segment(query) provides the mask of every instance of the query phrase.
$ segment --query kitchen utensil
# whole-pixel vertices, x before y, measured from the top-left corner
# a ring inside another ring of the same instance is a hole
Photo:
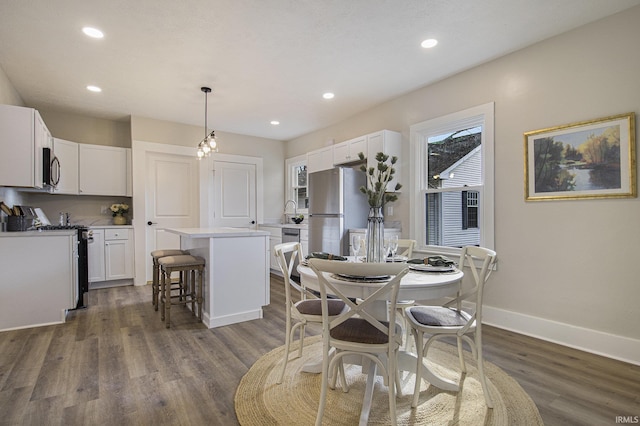
[[[9,216],[11,216],[13,215],[13,211],[3,202],[0,201],[0,208],[3,212]]]

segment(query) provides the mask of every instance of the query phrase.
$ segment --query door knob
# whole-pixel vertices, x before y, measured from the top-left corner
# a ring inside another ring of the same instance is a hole
[[[148,221],[147,224],[148,225],[150,226],[154,224],[158,224],[156,222]]]
[[[256,223],[254,219],[253,221],[252,219],[251,224],[255,224]]]

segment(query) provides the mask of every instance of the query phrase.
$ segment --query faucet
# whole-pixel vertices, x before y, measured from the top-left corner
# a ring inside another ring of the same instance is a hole
[[[290,199],[285,202],[284,209],[284,217],[285,223],[288,222],[287,219],[287,206],[290,204],[288,203],[293,203],[294,209],[294,215],[297,216],[297,204],[295,200]]]

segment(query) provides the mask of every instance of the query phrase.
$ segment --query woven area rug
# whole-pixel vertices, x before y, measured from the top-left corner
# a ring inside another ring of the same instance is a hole
[[[467,375],[460,374],[456,348],[436,341],[429,350],[430,368],[439,376],[461,383],[461,391],[456,393],[441,390],[423,381],[418,407],[412,411],[411,404],[414,382],[412,373],[402,377],[403,395],[397,398],[398,425],[543,425],[535,404],[514,379],[493,364],[485,362],[485,369],[494,402],[494,409],[486,408],[482,389],[473,360],[467,361]],[[291,351],[283,383],[278,385],[276,381],[280,371],[284,348],[279,347],[261,357],[242,378],[235,395],[235,409],[240,424],[246,426],[285,425],[314,425],[320,391],[320,375],[301,372],[302,365],[311,362],[319,362],[321,358],[321,348],[320,335],[306,339],[302,358],[297,358],[297,351]],[[358,425],[366,378],[358,366],[347,366],[347,377],[350,387],[349,393],[344,393],[338,383],[334,391],[329,388],[323,421],[327,425]],[[378,377],[374,389],[373,406],[368,424],[390,425],[388,414],[388,397],[382,379]]]

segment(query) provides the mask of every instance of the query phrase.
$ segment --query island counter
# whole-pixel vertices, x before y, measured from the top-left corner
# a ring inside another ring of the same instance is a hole
[[[213,328],[264,317],[262,307],[269,304],[270,299],[269,282],[269,233],[265,231],[237,228],[166,228],[165,231],[180,235],[181,248],[196,256],[205,258],[203,321],[209,328]]]

